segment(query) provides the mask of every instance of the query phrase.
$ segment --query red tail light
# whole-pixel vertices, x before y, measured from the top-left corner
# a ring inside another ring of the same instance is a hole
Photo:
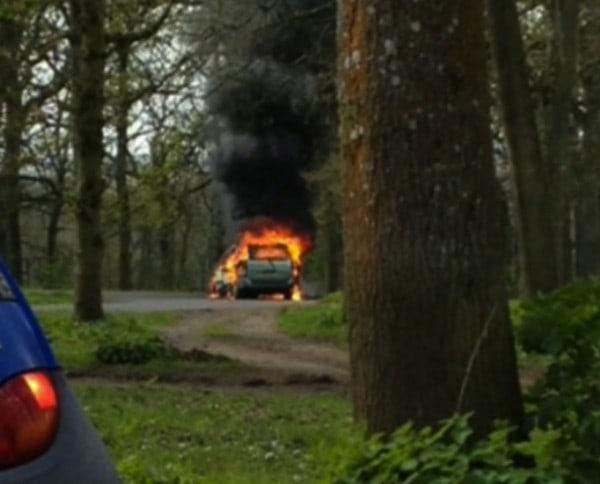
[[[11,380],[0,387],[0,469],[19,465],[38,456],[47,450],[53,442],[57,432],[59,408],[57,395],[50,377],[40,372],[21,375]]]

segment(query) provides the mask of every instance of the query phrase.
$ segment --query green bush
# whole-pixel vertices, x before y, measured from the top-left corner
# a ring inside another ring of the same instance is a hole
[[[371,439],[354,441],[347,449],[338,452],[330,471],[328,482],[335,484],[394,484],[398,483],[425,484],[545,484],[549,483],[564,484],[576,483],[585,484],[598,483],[597,478],[600,474],[600,455],[597,451],[598,440],[590,442],[575,430],[576,422],[556,428],[533,428],[526,441],[514,442],[511,428],[501,425],[484,439],[476,443],[472,443],[472,431],[465,415],[445,421],[435,430],[429,427],[419,430],[408,424],[396,431],[390,439],[385,440],[378,436]]]
[[[475,444],[471,443],[472,433],[467,417],[463,416],[444,421],[438,429],[426,428],[417,431],[411,424],[400,427],[388,441],[379,437],[353,443],[352,450],[343,453],[332,469],[329,481],[335,484],[392,484],[399,483],[426,484],[494,484],[499,483],[522,484],[565,483],[566,473],[560,450],[555,444],[559,436],[557,432],[536,430],[525,443],[516,444],[511,442],[511,428],[500,426],[485,439]],[[529,467],[516,467],[515,460],[529,460],[535,464]]]
[[[570,455],[570,482],[597,482],[600,475],[600,280],[588,280],[575,283],[548,295],[522,304],[519,310],[520,316],[516,326],[519,339],[524,349],[549,355],[552,361],[545,373],[545,377],[527,395],[526,408],[530,426],[547,431],[560,429],[560,438],[556,441],[563,453]]]
[[[157,336],[140,339],[120,340],[111,339],[99,344],[95,352],[96,359],[101,363],[106,364],[143,364],[155,359],[166,359],[174,355],[172,350],[166,346],[164,342]]]
[[[119,325],[114,325],[111,330],[102,332],[97,338],[97,344],[95,355],[98,362],[105,364],[143,364],[155,359],[167,359],[175,357],[174,350],[167,346],[159,336],[150,332],[135,317],[124,321]]]
[[[586,339],[600,342],[600,280],[594,280],[577,282],[552,293],[532,300],[523,302],[517,307],[513,307],[513,317],[518,340],[526,352],[533,352],[558,356],[579,340]]]
[[[560,438],[557,443],[565,454],[570,454],[570,470],[575,482],[596,482],[600,472],[600,349],[594,341],[580,340],[563,352],[549,367],[544,380],[535,387],[527,397],[527,410],[529,425],[545,430],[560,429]]]

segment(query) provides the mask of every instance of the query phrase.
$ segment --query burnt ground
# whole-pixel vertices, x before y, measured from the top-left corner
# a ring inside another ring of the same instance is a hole
[[[222,381],[216,380],[215,384],[251,386],[283,386],[287,385],[308,386],[338,386],[345,387],[349,380],[349,365],[347,351],[329,344],[300,341],[289,337],[277,331],[276,317],[281,308],[269,306],[250,308],[237,308],[233,306],[227,309],[218,308],[185,314],[177,325],[164,331],[164,339],[170,344],[183,353],[209,354],[218,359],[225,358],[241,364],[235,371],[221,376]]]

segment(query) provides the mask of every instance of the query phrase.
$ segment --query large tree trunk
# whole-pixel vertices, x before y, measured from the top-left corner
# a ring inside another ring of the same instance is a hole
[[[509,148],[516,190],[517,220],[520,226],[517,232],[520,236],[520,263],[523,273],[523,286],[526,296],[532,296],[557,288],[559,273],[555,248],[554,213],[555,207],[550,189],[552,174],[550,167],[544,164],[540,139],[536,123],[525,60],[525,55],[515,0],[488,0],[492,42],[494,49],[504,126]]]
[[[505,291],[507,222],[504,203],[492,161],[483,5],[479,0],[420,2],[349,0],[340,2],[339,47],[340,118],[345,200],[344,216],[346,315],[350,325],[351,366],[356,417],[366,420],[370,432],[389,432],[409,420],[419,426],[430,425],[457,412],[474,412],[472,422],[478,434],[489,430],[496,418],[521,423],[522,406]]]
[[[103,127],[105,49],[105,31],[104,27],[105,11],[104,0],[71,0],[72,30],[71,40],[73,69],[72,74],[74,157],[77,174],[76,230],[77,234],[75,295],[75,317],[85,322],[103,318],[102,299],[102,266],[104,246],[101,223],[101,207],[104,184],[102,177],[103,147]]]
[[[115,177],[118,206],[118,234],[119,248],[118,287],[122,290],[131,290],[131,223],[129,193],[127,178],[127,163],[129,154],[128,147],[128,121],[130,105],[128,98],[128,71],[129,49],[128,43],[117,45],[119,84],[119,98],[117,106],[117,120],[116,124],[117,138],[117,152],[115,162]]]
[[[19,78],[19,53],[21,38],[21,28],[17,23],[3,20],[0,24],[0,40],[4,49],[0,56],[0,67],[2,71],[0,80],[3,84],[1,91],[2,95],[0,100],[4,106],[5,116],[5,122],[3,127],[4,151],[0,168],[0,252],[5,258],[18,281],[22,281],[22,255],[21,251],[19,175],[21,158],[22,136],[25,124],[22,100],[22,88]]]

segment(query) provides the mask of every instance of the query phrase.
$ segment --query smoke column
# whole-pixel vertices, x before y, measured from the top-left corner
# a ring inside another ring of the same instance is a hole
[[[312,40],[304,28],[268,28],[249,50],[249,67],[243,75],[226,83],[209,102],[211,113],[217,121],[215,138],[218,148],[213,157],[212,164],[214,177],[222,183],[231,199],[231,218],[238,224],[246,224],[258,218],[267,218],[287,224],[304,233],[312,235],[315,227],[311,209],[311,195],[303,174],[314,166],[323,143],[323,117],[315,103],[316,77],[307,64],[300,61],[310,48]],[[296,2],[296,7],[311,8],[314,1]]]

